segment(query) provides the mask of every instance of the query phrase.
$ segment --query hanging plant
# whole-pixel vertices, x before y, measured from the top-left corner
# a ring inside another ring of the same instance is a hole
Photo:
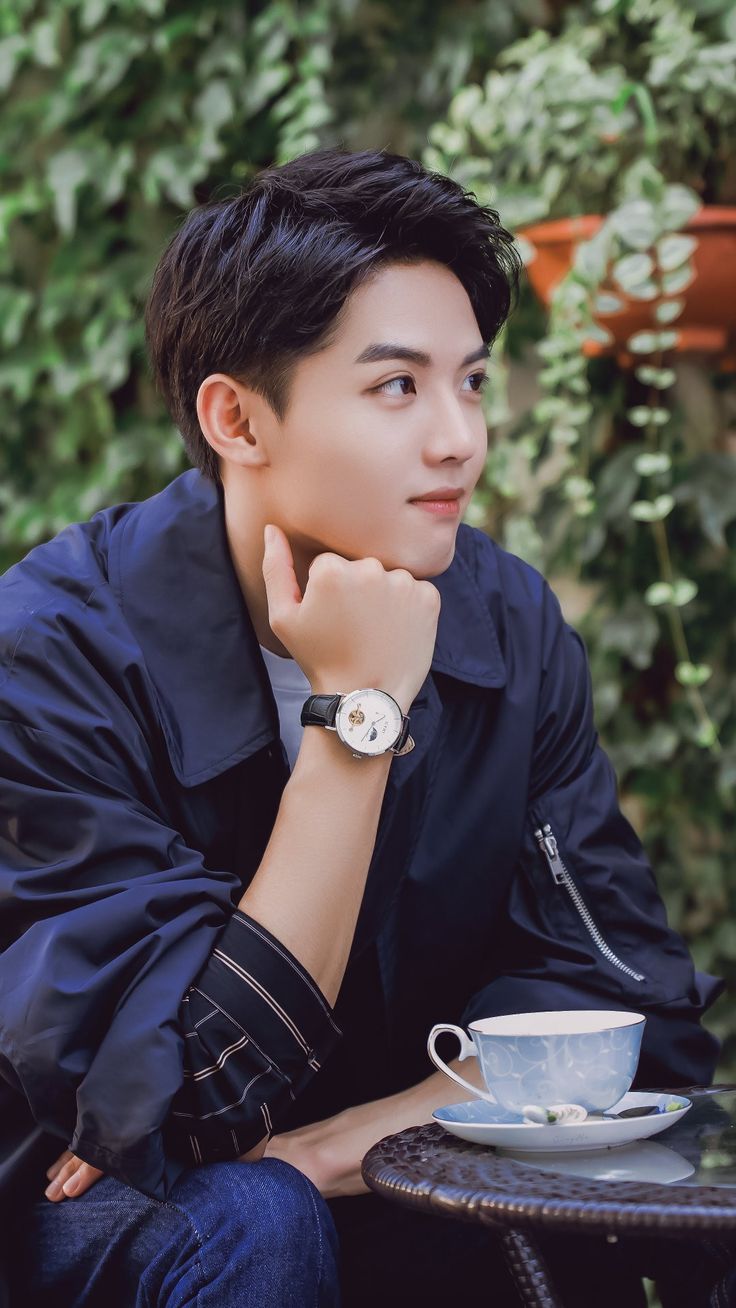
[[[479,84],[463,87],[430,133],[424,163],[458,180],[515,232],[531,285],[538,283],[543,310],[527,288],[492,356],[492,382],[485,392],[491,440],[485,475],[469,517],[512,551],[546,572],[587,644],[595,692],[596,722],[618,775],[624,809],[642,835],[673,921],[691,942],[697,965],[736,981],[736,885],[732,884],[736,837],[736,387],[729,372],[736,362],[734,311],[736,304],[736,160],[732,144],[736,122],[736,23],[727,0],[714,0],[696,13],[678,0],[591,0],[563,9],[560,31],[535,33],[507,48]],[[721,1073],[728,1080],[736,1067],[736,1019],[725,1005],[710,1018],[715,1031],[727,1039]],[[727,243],[711,255],[714,234]]]

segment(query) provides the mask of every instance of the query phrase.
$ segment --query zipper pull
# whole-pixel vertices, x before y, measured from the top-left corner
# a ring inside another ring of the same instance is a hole
[[[563,884],[566,879],[566,870],[559,854],[556,840],[548,823],[542,828],[535,830],[534,835],[547,862],[555,884]]]

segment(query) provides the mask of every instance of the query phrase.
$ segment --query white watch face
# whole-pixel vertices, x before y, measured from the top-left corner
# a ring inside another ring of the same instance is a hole
[[[335,724],[340,738],[352,749],[359,753],[367,755],[380,755],[396,744],[401,732],[403,723],[400,708],[390,696],[374,689],[352,691],[344,697],[336,715]]]

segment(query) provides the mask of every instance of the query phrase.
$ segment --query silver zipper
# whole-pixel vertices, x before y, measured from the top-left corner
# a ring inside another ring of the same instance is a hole
[[[599,951],[611,964],[638,982],[644,981],[645,977],[620,960],[604,939],[584,901],[576,884],[567,869],[560,855],[556,839],[549,824],[545,824],[542,828],[536,829],[534,835],[545,858],[555,884],[564,886],[587,930]]]

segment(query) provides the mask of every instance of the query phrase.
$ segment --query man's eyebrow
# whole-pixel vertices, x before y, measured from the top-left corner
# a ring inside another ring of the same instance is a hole
[[[432,363],[430,355],[420,350],[394,343],[373,343],[365,348],[353,362],[357,363],[373,363],[387,360],[400,359],[424,367],[429,367]],[[479,360],[486,358],[490,355],[490,347],[484,343],[462,359],[459,366],[464,367]]]

